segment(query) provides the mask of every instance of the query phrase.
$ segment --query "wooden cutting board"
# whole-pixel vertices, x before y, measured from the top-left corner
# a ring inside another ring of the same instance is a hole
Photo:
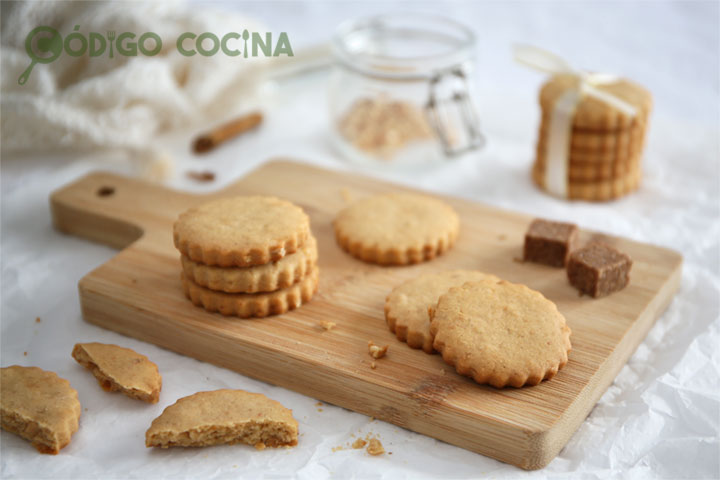
[[[265,164],[233,185],[213,195],[196,196],[110,174],[91,174],[51,195],[52,213],[56,229],[122,249],[118,255],[86,276],[78,283],[82,313],[86,321],[237,372],[335,404],[527,469],[542,468],[557,455],[609,385],[654,322],[667,307],[680,283],[682,257],[674,251],[619,238],[605,237],[634,259],[631,284],[625,290],[603,299],[582,298],[567,282],[564,270],[516,262],[530,217],[454,198],[445,198],[461,216],[461,232],[457,244],[443,257],[411,267],[381,267],[362,263],[343,252],[334,241],[332,219],[351,197],[356,199],[374,193],[408,189],[355,174],[339,173],[290,162],[278,161]],[[497,390],[459,376],[436,355],[429,355],[401,344],[387,328],[383,313],[384,299],[394,286],[421,273],[457,268],[482,270],[538,290],[557,304],[572,329],[573,350],[568,364],[554,379],[533,387]],[[264,319],[243,320],[209,313],[191,304],[181,292],[179,255],[172,243],[172,224],[180,212],[216,196],[267,194],[287,198],[306,209],[319,244],[321,277],[318,293],[311,302],[294,312]],[[389,353],[371,370],[367,341],[390,345]],[[326,332],[319,323],[328,320],[338,325]],[[594,234],[584,231],[581,236],[585,241]]]

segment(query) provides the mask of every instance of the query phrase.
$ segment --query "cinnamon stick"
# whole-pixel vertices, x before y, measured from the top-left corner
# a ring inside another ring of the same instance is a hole
[[[196,153],[205,153],[215,148],[224,142],[258,126],[262,121],[263,117],[260,112],[254,112],[247,115],[237,118],[206,133],[201,135],[194,141],[193,148]]]

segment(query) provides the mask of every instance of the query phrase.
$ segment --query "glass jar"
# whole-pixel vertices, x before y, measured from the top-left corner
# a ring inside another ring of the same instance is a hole
[[[329,86],[329,105],[333,141],[344,157],[356,163],[405,167],[428,166],[452,159],[480,148],[484,143],[475,106],[471,99],[471,90],[474,61],[475,36],[468,28],[452,20],[421,14],[381,15],[350,21],[340,25],[333,40],[335,63]]]

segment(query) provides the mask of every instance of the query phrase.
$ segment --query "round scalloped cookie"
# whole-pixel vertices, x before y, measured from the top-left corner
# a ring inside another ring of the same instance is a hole
[[[211,312],[218,312],[224,315],[237,316],[241,318],[260,317],[282,314],[294,309],[309,301],[317,290],[319,275],[319,267],[314,267],[302,280],[289,287],[271,292],[249,294],[245,293],[228,293],[215,291],[196,284],[187,278],[184,272],[181,273],[181,280],[185,294],[196,306],[200,306]]]
[[[180,215],[174,226],[174,243],[180,252],[191,260],[208,265],[244,267],[265,264],[279,260],[286,255],[294,252],[304,244],[310,232],[309,218],[301,208],[288,201],[268,196],[244,196],[218,199],[190,209]]]
[[[428,309],[436,305],[440,296],[448,291],[451,287],[458,286],[470,281],[476,281],[488,278],[498,279],[497,277],[477,271],[461,270],[455,270],[443,272],[424,274],[409,280],[395,287],[388,296],[385,303],[385,317],[390,330],[395,333],[398,339],[407,343],[410,347],[424,350],[427,353],[434,353],[433,345],[433,338],[430,333],[430,321]]]
[[[431,259],[444,252],[454,244],[459,232],[459,216],[448,204],[429,196],[410,193],[391,193],[372,196],[360,200],[342,210],[335,218],[334,225],[336,239],[339,245],[350,254],[366,262],[384,265],[403,265],[417,263]]]
[[[494,279],[487,279],[452,288],[440,298],[436,307],[431,310],[431,333],[434,338],[433,347],[440,352],[446,363],[455,367],[459,374],[471,377],[480,384],[489,384],[495,387],[537,385],[543,380],[552,378],[567,362],[571,348],[570,337],[571,332],[563,316],[558,310],[555,304],[527,286]]]
[[[232,293],[246,293],[269,292],[289,287],[302,279],[316,265],[318,256],[316,239],[311,234],[304,245],[294,253],[287,255],[278,261],[262,265],[241,268],[237,267],[224,267],[210,266],[195,262],[184,256],[181,257],[183,270],[188,278],[198,285],[217,291]]]

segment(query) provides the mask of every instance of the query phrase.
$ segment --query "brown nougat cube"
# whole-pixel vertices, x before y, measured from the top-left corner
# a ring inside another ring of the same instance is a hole
[[[564,267],[578,237],[578,227],[572,223],[557,222],[541,219],[535,219],[530,225],[525,237],[523,256],[524,260],[556,267]]]
[[[567,266],[568,281],[582,292],[596,298],[605,296],[622,289],[629,283],[632,264],[631,258],[625,254],[606,244],[599,242],[595,242],[575,251],[570,256]]]

